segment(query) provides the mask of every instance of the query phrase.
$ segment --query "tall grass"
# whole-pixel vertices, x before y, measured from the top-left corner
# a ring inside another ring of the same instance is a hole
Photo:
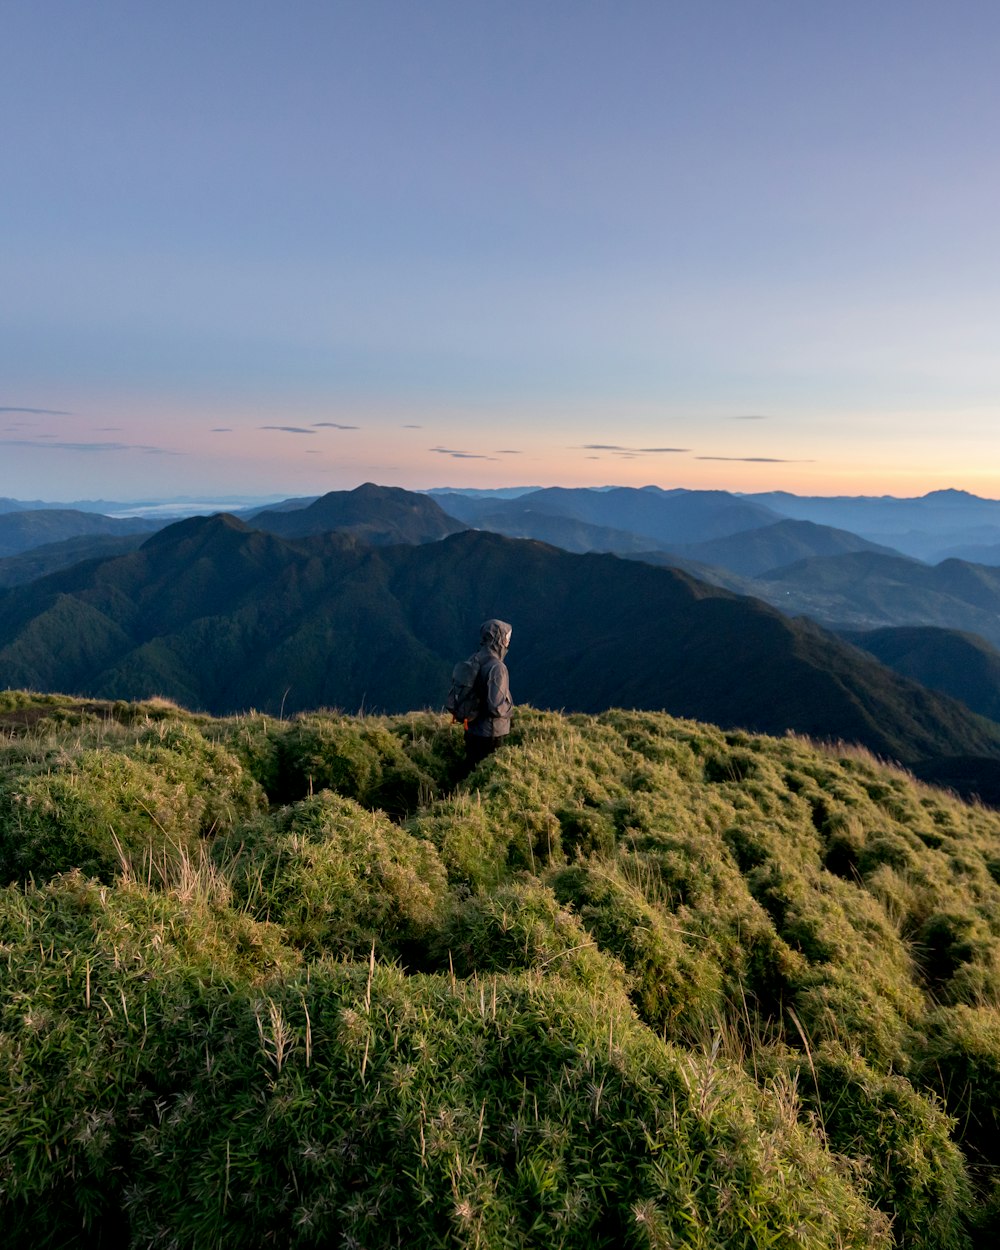
[[[860,751],[721,731],[661,715],[624,712],[567,717],[521,709],[510,743],[459,783],[460,736],[439,716],[242,718],[215,721],[163,704],[110,704],[5,693],[0,710],[0,1223],[10,1246],[412,1246],[987,1247],[1000,1231],[996,1109],[1000,1086],[1000,815],[927,788]]]

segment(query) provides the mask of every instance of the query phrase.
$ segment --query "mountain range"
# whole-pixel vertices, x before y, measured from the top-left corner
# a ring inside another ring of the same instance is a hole
[[[702,542],[773,523],[781,519],[779,514],[764,506],[723,491],[665,491],[655,487],[596,490],[549,487],[509,500],[448,497],[447,505],[451,514],[472,525],[480,525],[484,517],[519,519],[524,523],[536,515],[566,517],[595,526],[626,532],[652,540],[653,545]]]
[[[489,495],[461,495],[453,491],[432,491],[449,513],[474,524],[544,511],[673,543],[697,543],[782,520],[804,521],[848,533],[915,558],[933,562],[946,558],[980,559],[984,562],[1000,561],[1000,502],[956,490],[935,491],[919,498],[871,497],[808,497],[779,492],[739,495],[721,491],[664,490],[651,486],[639,489],[619,488],[568,490],[555,488],[527,490],[511,500]],[[695,518],[698,523],[685,529],[685,517]],[[712,521],[721,521],[721,527],[713,530]]]
[[[738,575],[752,578],[806,559],[864,552],[874,552],[886,555],[897,555],[893,550],[846,531],[808,521],[785,519],[771,524],[742,531],[722,537],[691,544],[675,544],[670,549],[677,555],[710,566],[716,566]]]
[[[42,537],[69,530],[73,535],[0,560],[0,683],[117,697],[166,693],[187,705],[222,712],[251,705],[274,710],[326,705],[395,709],[440,703],[450,663],[474,644],[478,619],[491,614],[519,617],[520,696],[539,705],[589,711],[624,703],[773,732],[791,728],[821,737],[843,737],[907,762],[994,755],[993,729],[975,716],[1000,717],[1000,571],[953,559],[932,567],[854,532],[777,513],[789,500],[779,495],[746,499],[723,492],[624,488],[421,494],[367,483],[354,490],[290,499],[210,523],[192,519],[147,538],[164,520],[119,521],[72,509],[26,509],[0,515],[0,534]],[[994,502],[946,492],[939,499],[818,501],[883,518],[929,511],[963,518],[989,511]],[[455,559],[467,572],[456,581],[446,567]],[[447,604],[445,618],[424,599]]]
[[[873,497],[803,497],[784,492],[765,492],[744,497],[792,519],[807,520],[848,530],[917,558],[933,561],[958,554],[962,548],[983,547],[1000,544],[1000,501],[985,499],[962,490],[946,489],[931,492],[919,498]]]
[[[512,671],[516,698],[537,706],[589,712],[615,706],[670,710],[673,714],[778,734],[790,729],[810,736],[861,742],[880,754],[906,762],[944,755],[1000,756],[1000,726],[976,716],[956,701],[929,692],[808,621],[790,620],[768,606],[698,582],[684,574],[606,555],[574,555],[537,543],[472,531],[418,546],[373,547],[351,536],[335,534],[289,539],[255,530],[231,516],[177,522],[150,538],[136,553],[85,563],[0,593],[0,685],[117,698],[167,695],[187,706],[217,712],[253,707],[275,713],[319,706],[394,711],[442,704],[453,662],[475,648],[480,620],[496,614],[515,623]]]
[[[513,500],[438,495],[454,515],[477,527],[523,537],[536,537],[576,551],[609,550],[658,565],[680,567],[713,584],[765,600],[788,615],[806,615],[829,628],[863,630],[896,626],[928,626],[975,633],[1000,646],[1000,574],[993,568],[951,558],[933,566],[871,537],[910,524],[940,524],[937,545],[950,545],[960,527],[983,526],[991,516],[1000,524],[1000,503],[953,491],[937,492],[917,500],[877,499],[807,499],[776,493],[746,498],[717,492],[617,489],[601,491],[551,489],[526,493]],[[859,523],[859,528],[844,529],[825,522],[848,520]],[[796,517],[778,516],[779,509],[798,513]]]

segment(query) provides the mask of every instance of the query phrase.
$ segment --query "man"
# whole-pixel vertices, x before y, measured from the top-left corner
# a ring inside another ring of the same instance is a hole
[[[481,648],[467,663],[478,670],[473,687],[477,710],[475,716],[467,721],[465,735],[466,765],[469,771],[501,745],[510,730],[512,705],[508,673],[504,660],[509,648],[512,632],[511,624],[495,619],[489,619],[482,624],[480,632]]]

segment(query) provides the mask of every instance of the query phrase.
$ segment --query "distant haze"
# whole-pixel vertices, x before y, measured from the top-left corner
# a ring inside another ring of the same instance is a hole
[[[52,0],[6,7],[3,25],[3,201],[0,205],[0,496],[47,499],[320,494],[370,480],[402,486],[623,485],[911,496],[949,486],[1000,497],[1000,216],[999,75],[1000,6],[981,0],[950,6],[918,0],[818,5],[789,0],[612,6],[373,1],[351,5],[302,0],[290,10],[254,3],[143,5]]]

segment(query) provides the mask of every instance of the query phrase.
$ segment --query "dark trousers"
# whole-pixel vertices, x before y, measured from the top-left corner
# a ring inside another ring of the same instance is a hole
[[[466,772],[470,772],[505,741],[504,737],[485,737],[467,732],[465,734]]]

